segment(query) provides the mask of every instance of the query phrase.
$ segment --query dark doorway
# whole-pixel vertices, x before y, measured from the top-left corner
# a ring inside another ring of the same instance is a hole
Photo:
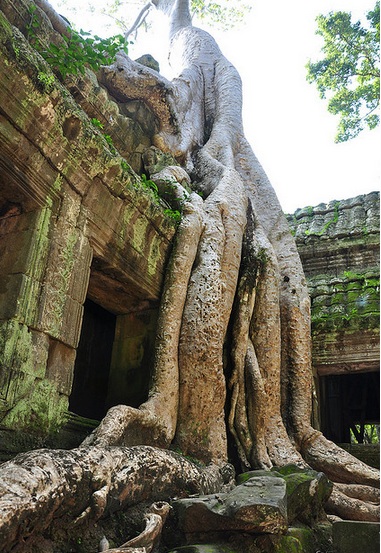
[[[351,430],[358,444],[364,442],[364,425],[379,424],[380,387],[379,372],[369,372],[345,375],[333,375],[322,377],[321,382],[322,402],[321,406],[322,428],[324,435],[336,443],[351,443]]]
[[[101,307],[90,300],[86,300],[84,307],[84,314],[80,340],[77,350],[72,391],[69,402],[69,408],[72,412],[85,417],[97,420],[101,420],[105,414],[105,402],[108,390],[108,383],[116,321],[116,316]]]

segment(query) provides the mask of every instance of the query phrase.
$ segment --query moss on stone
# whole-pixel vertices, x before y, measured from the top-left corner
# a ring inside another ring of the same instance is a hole
[[[303,549],[303,548],[301,543],[297,537],[289,535],[284,536],[280,536],[276,538],[273,542],[274,546],[273,553],[313,553]]]
[[[68,398],[57,391],[56,385],[45,379],[45,373],[49,347],[49,341],[46,335],[40,332],[30,330],[27,325],[20,324],[16,319],[0,324],[0,347],[1,357],[0,366],[5,367],[12,367],[8,382],[4,387],[7,393],[4,397],[5,416],[2,420],[2,427],[7,428],[25,430],[42,435],[54,431],[63,424],[68,405]]]
[[[6,428],[16,428],[20,431],[25,430],[35,435],[43,437],[47,435],[58,431],[61,426],[65,423],[68,406],[68,398],[58,393],[54,384],[46,380],[35,380],[32,386],[29,387],[29,394],[25,397],[20,398],[13,408],[9,411],[2,421],[2,425]]]
[[[310,288],[312,301],[311,312],[312,327],[314,331],[326,329],[332,330],[347,329],[355,329],[367,327],[374,322],[375,317],[379,317],[379,276],[373,272],[359,273],[346,271],[333,279],[327,279],[323,289],[316,279],[310,281]]]

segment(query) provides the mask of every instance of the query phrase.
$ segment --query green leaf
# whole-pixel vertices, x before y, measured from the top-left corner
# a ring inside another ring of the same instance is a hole
[[[318,25],[316,34],[322,37],[324,42],[321,50],[324,56],[321,60],[315,62],[309,61],[307,65],[307,81],[315,84],[321,98],[328,100],[328,111],[340,117],[336,141],[344,141],[356,137],[365,127],[371,129],[378,125],[379,117],[375,112],[379,109],[379,80],[380,76],[379,59],[379,21],[380,5],[378,0],[374,9],[366,14],[367,23],[363,24],[359,21],[352,23],[351,14],[346,12],[331,12],[327,15],[319,15],[316,20]]]
[[[69,74],[75,75],[85,73],[85,68],[89,67],[95,71],[99,69],[101,65],[109,64],[113,62],[118,52],[122,49],[126,52],[128,51],[128,44],[122,35],[117,35],[106,39],[102,39],[98,36],[93,36],[88,32],[81,30],[79,34],[74,29],[70,29],[70,36],[62,35],[66,44],[58,46],[54,44],[50,44],[46,51],[37,39],[34,40],[34,46],[52,67],[56,73],[60,75],[63,79]],[[29,35],[35,37],[35,33],[31,30],[41,25],[36,17],[32,14],[32,19],[30,24],[27,28]]]

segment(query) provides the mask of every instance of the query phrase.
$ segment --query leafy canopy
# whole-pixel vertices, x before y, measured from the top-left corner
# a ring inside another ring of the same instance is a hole
[[[215,2],[208,0],[191,0],[191,9],[195,16],[201,20],[207,20],[216,28],[226,30],[236,26],[242,22],[246,14],[250,11],[251,7],[249,4],[240,0],[233,2],[230,0],[220,0],[219,2]]]
[[[335,142],[343,142],[356,137],[364,128],[374,129],[379,123],[379,116],[378,112],[380,88],[380,56],[379,52],[380,30],[380,4],[378,0],[374,8],[366,14],[367,23],[362,25],[360,21],[352,23],[351,18],[351,13],[343,12],[331,12],[327,15],[319,15],[316,20],[318,25],[316,33],[324,39],[322,50],[324,58],[316,62],[309,61],[307,65],[307,80],[311,83],[315,83],[322,99],[328,98],[328,111],[340,117]]]
[[[78,0],[55,0],[54,5],[58,8],[63,8],[77,16],[81,13],[87,13],[88,16],[108,16],[110,24],[104,23],[105,29],[117,26],[125,33],[133,27],[140,9],[141,17],[138,17],[139,25],[148,28],[149,24],[146,18],[153,5],[149,0],[101,0],[82,0],[79,4]],[[242,22],[245,16],[251,8],[250,3],[243,0],[220,0],[216,1],[208,0],[191,0],[190,3],[192,13],[196,19],[208,22],[215,28],[226,30],[235,26]]]

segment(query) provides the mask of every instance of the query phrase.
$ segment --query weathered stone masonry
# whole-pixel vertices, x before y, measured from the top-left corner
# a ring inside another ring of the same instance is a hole
[[[312,334],[313,340],[313,362],[320,406],[316,420],[326,435],[337,442],[347,443],[351,440],[349,432],[352,424],[379,423],[379,249],[380,245],[379,228],[379,192],[374,192],[363,196],[301,209],[289,216],[290,225],[295,234],[311,295]]]
[[[140,170],[141,154],[150,143],[150,138],[137,121],[120,114],[118,106],[109,100],[92,73],[71,83],[71,95],[54,77],[49,68],[11,23],[22,29],[28,19],[28,2],[1,2],[0,7],[8,12],[9,22],[0,11],[0,276],[0,415],[2,428],[46,436],[61,428],[66,419],[86,297],[115,316],[115,342],[111,371],[122,366],[128,381],[132,370],[142,370],[143,344],[151,343],[166,260],[175,226],[140,183],[130,164],[112,149],[89,119],[100,113],[118,127],[115,142],[124,141],[124,154]],[[132,103],[127,108],[140,118],[145,108]],[[129,386],[119,372],[117,389],[119,394]],[[87,89],[85,106],[90,114],[86,114],[78,103]],[[48,89],[41,83],[42,75],[49,77]],[[144,367],[146,381],[149,367]]]

